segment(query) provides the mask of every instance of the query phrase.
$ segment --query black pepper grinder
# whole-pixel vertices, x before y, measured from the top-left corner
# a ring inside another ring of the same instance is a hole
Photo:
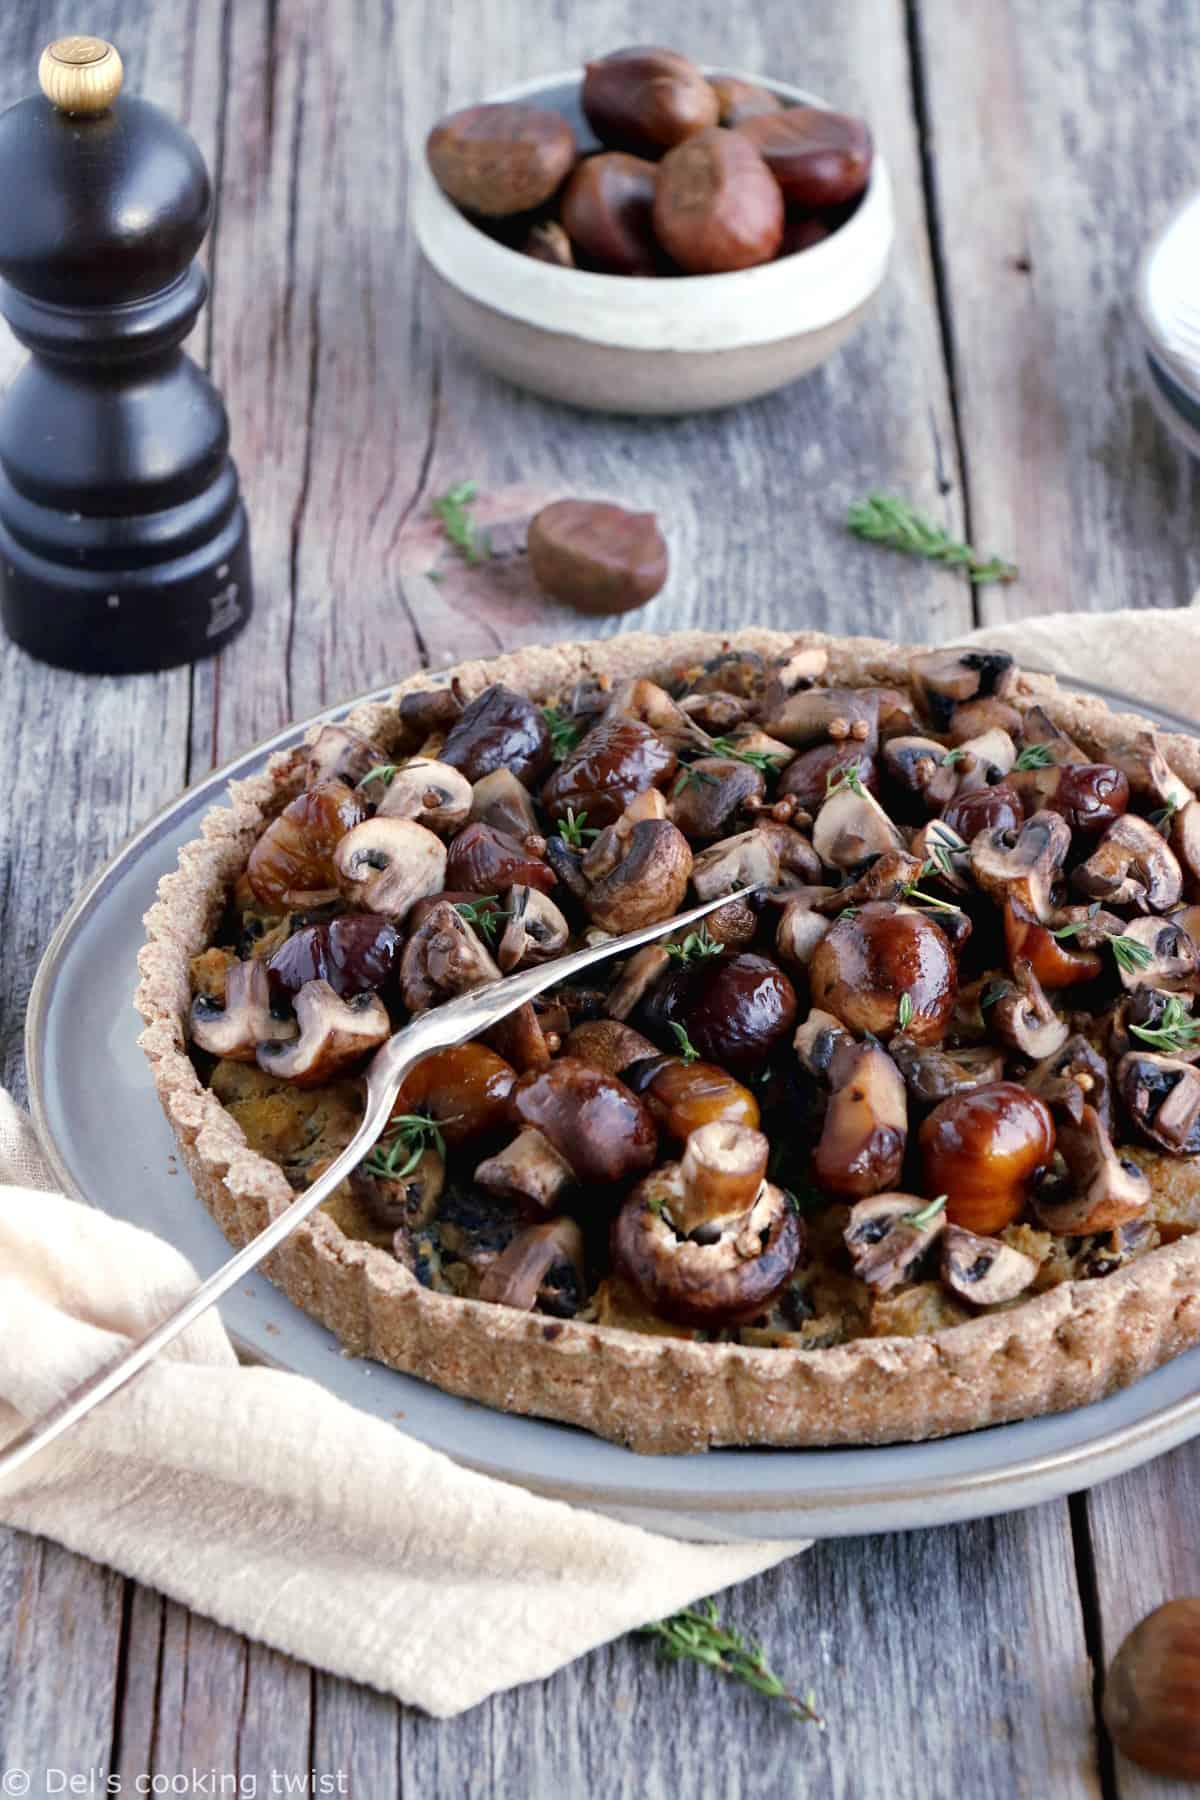
[[[88,673],[125,673],[169,668],[216,652],[244,626],[252,607],[248,525],[228,447],[228,421],[220,396],[205,374],[179,348],[206,297],[207,278],[192,261],[210,221],[211,189],[203,158],[191,137],[157,106],[120,93],[123,69],[117,49],[100,39],[76,36],[57,41],[43,52],[38,72],[42,92],[0,113],[0,311],[31,355],[0,400],[0,618],[14,641],[45,662]]]

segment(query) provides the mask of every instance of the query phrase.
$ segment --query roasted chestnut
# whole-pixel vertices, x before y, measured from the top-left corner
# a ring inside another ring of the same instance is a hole
[[[546,1137],[583,1185],[620,1183],[644,1172],[654,1164],[658,1138],[651,1114],[642,1101],[617,1079],[575,1058],[564,1055],[543,1071],[523,1076],[513,1091],[511,1104],[514,1115],[523,1125],[535,1127]]]
[[[736,129],[756,146],[789,203],[815,209],[840,205],[859,196],[868,183],[873,155],[871,133],[863,120],[819,107],[796,106],[747,118]]]
[[[531,853],[522,842],[508,833],[477,820],[464,827],[451,842],[447,856],[445,884],[450,889],[464,890],[479,894],[502,894],[517,884],[549,892],[555,885],[554,872],[542,857]]]
[[[878,780],[874,758],[870,752],[856,744],[839,741],[819,744],[800,752],[784,769],[777,789],[779,797],[794,797],[803,808],[815,813],[824,802],[831,782],[851,772],[870,793],[878,795]]]
[[[710,841],[719,839],[733,829],[733,820],[741,808],[761,802],[765,792],[764,775],[752,765],[739,760],[716,756],[697,758],[682,772],[673,787],[671,815],[677,825],[691,840]]]
[[[564,191],[560,205],[560,218],[573,246],[597,271],[622,275],[655,275],[660,257],[653,227],[653,205],[657,176],[655,163],[619,151],[587,157],[577,165]]]
[[[749,139],[715,126],[688,138],[665,156],[659,170],[653,213],[655,234],[663,248],[687,274],[706,274],[748,268],[771,260],[779,249],[784,229],[784,207],[779,185]]]
[[[496,1053],[475,1041],[434,1052],[423,1058],[406,1075],[393,1106],[393,1117],[423,1113],[436,1122],[446,1142],[450,1147],[502,1130],[508,1121],[510,1096],[517,1078],[515,1070]]]
[[[1055,1133],[1050,1111],[1044,1102],[1013,1081],[1002,1081],[941,1101],[923,1122],[919,1135],[925,1193],[946,1196],[946,1218],[952,1223],[984,1235],[999,1233],[1021,1214],[1038,1175],[1047,1167],[1055,1148]]]
[[[836,920],[815,948],[810,965],[810,985],[813,1005],[836,1016],[853,1031],[886,1038],[902,1028],[914,1042],[922,1045],[940,1041],[948,1027],[956,996],[957,976],[954,953],[944,931],[928,915],[893,902],[877,901]]]
[[[663,1037],[679,1024],[699,1056],[739,1073],[757,1070],[794,1025],[797,996],[790,980],[772,960],[754,953],[709,958],[669,972],[652,990],[642,1009],[646,1029]]]
[[[1009,783],[1001,783],[969,790],[956,796],[941,811],[942,820],[968,844],[982,831],[1018,831],[1025,818],[1025,809],[1020,795]]]
[[[1042,803],[1048,808],[1063,815],[1073,833],[1088,837],[1097,836],[1107,831],[1128,809],[1130,794],[1129,780],[1120,769],[1105,763],[1062,764],[1056,771],[1057,783]]]
[[[500,684],[492,684],[467,705],[451,729],[441,753],[441,760],[462,772],[473,783],[499,768],[507,768],[527,785],[539,779],[551,761],[551,744],[549,730],[540,708],[524,696]]]
[[[644,1100],[665,1136],[681,1142],[702,1126],[719,1120],[757,1128],[761,1114],[755,1096],[724,1069],[706,1061],[685,1061],[682,1057],[653,1055],[638,1060],[620,1070],[622,1080]],[[584,1025],[582,1031],[595,1030]]]
[[[402,936],[389,921],[373,914],[343,916],[293,932],[272,954],[266,966],[273,995],[292,996],[309,980],[325,980],[341,998],[386,985],[402,948]]]
[[[367,808],[362,796],[338,781],[325,781],[303,791],[271,822],[251,850],[245,872],[256,899],[281,908],[314,905],[337,894],[339,883],[332,857],[339,841],[366,816]]]
[[[717,75],[709,78],[709,82],[717,97],[719,111],[717,123],[732,128],[749,118],[782,110],[782,103],[777,96],[762,86],[733,75]]]
[[[615,821],[635,798],[650,788],[666,788],[679,768],[675,752],[650,728],[634,719],[616,718],[602,721],[590,730],[566,761],[551,776],[542,790],[542,803],[552,820],[564,819],[569,811],[587,813],[588,827],[600,828]]]
[[[553,196],[576,159],[575,138],[566,120],[558,113],[531,104],[511,102],[476,105],[444,117],[430,132],[426,145],[428,163],[440,187],[459,207],[491,218],[532,211]]]
[[[670,49],[638,46],[621,49],[586,65],[581,98],[584,114],[597,137],[607,146],[653,157],[719,121],[718,96],[692,59]]]
[[[668,576],[669,553],[654,513],[637,513],[613,503],[566,499],[539,510],[528,528],[527,546],[531,570],[540,588],[552,597],[580,611],[597,615],[622,613],[645,603],[660,591]]]

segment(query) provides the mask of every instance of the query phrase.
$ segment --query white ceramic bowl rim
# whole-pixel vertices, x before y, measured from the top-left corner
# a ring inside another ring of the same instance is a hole
[[[894,233],[892,189],[885,161],[877,149],[867,190],[853,216],[827,239],[801,253],[743,271],[667,280],[559,270],[499,244],[467,220],[441,191],[431,175],[422,144],[412,147],[414,225],[422,253],[444,281],[475,301],[527,325],[613,347],[650,351],[711,352],[771,343],[830,327],[864,304],[881,284]],[[536,78],[488,97],[492,102],[524,99],[582,79],[582,68]],[[744,79],[764,85],[794,104],[829,105],[819,97],[771,78],[745,74]]]

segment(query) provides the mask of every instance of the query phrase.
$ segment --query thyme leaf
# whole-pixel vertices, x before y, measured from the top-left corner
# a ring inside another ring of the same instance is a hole
[[[422,1113],[393,1115],[381,1139],[363,1161],[362,1167],[369,1174],[383,1180],[403,1180],[416,1169],[425,1151],[432,1148],[443,1159],[446,1154],[446,1145],[439,1122]]]
[[[1190,1015],[1179,995],[1172,995],[1167,999],[1159,1026],[1130,1025],[1130,1033],[1160,1051],[1170,1055],[1193,1047],[1200,1037],[1200,1021]]]
[[[1100,902],[1096,901],[1089,905],[1086,917],[1069,923],[1052,931],[1051,935],[1057,940],[1065,940],[1077,935],[1089,925],[1100,909]]]
[[[1164,806],[1149,815],[1149,822],[1153,824],[1165,839],[1170,836],[1174,818],[1179,810],[1178,802],[1169,800]]]
[[[717,784],[719,778],[711,772],[702,770],[690,765],[685,765],[681,770],[672,788],[672,798],[676,798],[690,786],[701,784]]]
[[[846,788],[861,797],[867,798],[867,791],[862,781],[857,764],[849,763],[830,770],[827,776],[825,798],[827,799]]]
[[[747,763],[765,775],[777,773],[780,765],[788,759],[785,753],[743,749],[728,737],[718,736],[711,739],[708,754],[719,756]]]
[[[376,780],[383,782],[386,786],[390,785],[401,765],[390,763],[382,763],[369,769],[356,784],[356,789],[361,790]]]
[[[561,763],[575,746],[581,736],[581,727],[578,722],[552,706],[544,706],[541,711],[550,733],[552,758],[557,763]]]
[[[700,930],[689,932],[680,942],[664,944],[667,955],[684,965],[720,955],[723,948],[722,944],[711,938],[706,925],[701,925]]]
[[[1022,748],[1013,765],[1013,772],[1026,772],[1046,768],[1053,763],[1053,753],[1050,747],[1044,744],[1029,744]]]
[[[677,1041],[678,1052],[685,1064],[689,1064],[699,1059],[699,1052],[692,1043],[684,1026],[676,1022],[671,1022],[670,1028]]]
[[[783,1703],[790,1717],[800,1723],[811,1723],[823,1731],[825,1723],[810,1692],[802,1696],[790,1691],[767,1662],[763,1646],[722,1625],[715,1602],[710,1600],[640,1628],[639,1635],[656,1638],[660,1655],[669,1662],[691,1660],[705,1665],[734,1680],[741,1682],[768,1699]]]
[[[462,918],[476,930],[486,943],[491,944],[495,942],[500,920],[507,917],[506,909],[499,905],[499,896],[494,894],[481,896],[474,900],[454,903],[455,909]]]
[[[954,539],[941,527],[921,515],[905,499],[873,491],[863,500],[854,502],[848,509],[846,525],[852,533],[862,539],[964,570],[973,583],[1008,582],[1016,579],[1018,570],[1015,564],[996,557],[984,559],[969,545]]]
[[[914,1015],[914,1004],[910,993],[906,991],[900,997],[898,1008],[898,1024],[901,1031],[906,1031],[911,1023]]]
[[[455,485],[433,501],[432,510],[439,520],[446,538],[467,564],[476,565],[491,556],[491,545],[487,534],[478,532],[469,510],[478,496],[478,485],[473,481],[465,481]]]
[[[1150,948],[1139,941],[1126,935],[1112,935],[1109,941],[1119,968],[1126,973],[1137,973],[1149,966],[1153,959],[1153,954]]]
[[[948,1195],[942,1194],[914,1212],[904,1215],[902,1222],[910,1224],[918,1228],[922,1228],[929,1223],[943,1211],[947,1203]]]
[[[585,828],[586,810],[581,811],[577,816],[572,808],[568,808],[565,818],[560,819],[558,823],[558,832],[563,841],[573,848],[582,848],[585,839],[594,839],[600,835],[598,828]]]

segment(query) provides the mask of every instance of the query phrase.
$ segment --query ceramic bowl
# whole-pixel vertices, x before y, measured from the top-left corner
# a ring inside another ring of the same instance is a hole
[[[1200,280],[1197,275],[1200,253],[1200,194],[1193,194],[1174,211],[1151,241],[1141,259],[1136,286],[1136,313],[1150,401],[1163,424],[1192,455],[1200,458]]]
[[[445,323],[486,368],[519,386],[587,410],[670,415],[728,406],[774,391],[819,366],[853,334],[881,284],[894,234],[892,193],[887,166],[877,150],[868,187],[852,217],[827,239],[807,250],[751,269],[714,275],[656,279],[566,270],[539,262],[493,240],[461,214],[435,184],[421,147],[413,153],[415,230],[436,304]],[[562,112],[574,127],[581,149],[597,148],[579,106],[583,70],[571,70],[490,95],[492,101],[531,100]],[[750,75],[789,104],[829,104],[798,88]]]

